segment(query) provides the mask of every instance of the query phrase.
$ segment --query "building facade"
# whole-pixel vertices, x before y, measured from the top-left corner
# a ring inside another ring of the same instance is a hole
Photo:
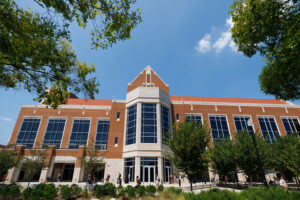
[[[126,100],[97,100],[69,98],[67,105],[62,105],[57,109],[53,109],[45,105],[27,106],[22,107],[9,142],[17,144],[18,155],[30,156],[30,148],[41,149],[44,144],[51,145],[47,150],[47,161],[49,165],[33,178],[41,182],[48,180],[56,181],[58,174],[62,175],[62,181],[71,182],[81,182],[85,179],[80,160],[85,152],[84,145],[96,148],[103,152],[104,158],[101,163],[105,168],[97,174],[98,180],[102,180],[110,174],[110,182],[116,182],[119,172],[125,183],[135,182],[136,175],[140,177],[143,183],[154,183],[156,175],[161,178],[164,182],[168,182],[173,170],[172,163],[166,158],[166,154],[171,153],[165,142],[169,135],[170,125],[178,121],[183,121],[193,119],[201,121],[207,121],[211,131],[211,141],[221,137],[232,137],[232,133],[246,129],[250,131],[258,131],[268,142],[275,142],[275,135],[285,136],[295,131],[300,133],[300,106],[279,100],[269,99],[216,98],[175,96],[169,96],[169,86],[155,73],[151,67],[147,66],[128,86]],[[27,175],[16,167],[10,169],[6,179],[7,183],[25,180]],[[203,179],[209,179],[209,172],[203,175]]]

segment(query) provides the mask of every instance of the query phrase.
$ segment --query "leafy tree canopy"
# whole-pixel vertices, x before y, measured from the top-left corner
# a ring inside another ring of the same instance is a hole
[[[74,49],[70,46],[71,38],[71,34],[68,28],[70,23],[76,22],[81,27],[86,28],[89,24],[92,27],[91,34],[92,41],[90,46],[95,49],[101,48],[104,49],[110,47],[118,41],[129,39],[133,28],[141,21],[139,9],[133,11],[132,6],[136,1],[134,0],[33,0],[46,12],[42,14],[36,11],[22,9],[12,0],[0,0],[0,87],[7,89],[12,88],[23,88],[26,90],[37,94],[37,101],[50,105],[55,108],[60,104],[66,103],[66,97],[69,92],[82,93],[86,96],[93,99],[98,90],[99,83],[91,74],[95,71],[95,67],[91,64],[79,61],[76,56]]]
[[[214,142],[214,145],[209,148],[209,155],[213,172],[219,174],[219,176],[226,176],[233,172],[237,173],[237,167],[235,158],[235,154],[234,145],[231,139],[229,138],[225,138],[227,139],[221,139],[216,142]]]
[[[234,0],[230,12],[234,25],[231,30],[233,39],[238,47],[238,51],[243,52],[246,56],[250,57],[254,55],[258,52],[265,58],[266,66],[263,67],[262,72],[259,77],[260,87],[264,93],[273,95],[277,98],[285,100],[295,100],[300,99],[300,24],[300,5],[298,0]]]
[[[192,181],[200,177],[205,172],[208,170],[208,162],[209,160],[207,150],[208,145],[210,141],[210,131],[205,124],[203,125],[199,123],[194,120],[190,120],[192,121],[186,123],[180,122],[174,125],[172,131],[172,138],[168,140],[168,145],[174,154],[169,156],[169,158],[178,169],[181,172],[185,173],[190,181],[192,191]]]
[[[9,169],[17,165],[18,161],[17,154],[15,150],[9,149],[9,147],[8,147],[0,150],[0,175],[1,179],[0,181],[2,181],[3,176],[7,173]]]

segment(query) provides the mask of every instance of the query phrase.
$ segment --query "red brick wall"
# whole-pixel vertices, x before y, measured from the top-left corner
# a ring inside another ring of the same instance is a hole
[[[83,109],[61,109],[60,114],[58,114],[59,109],[55,110],[51,108],[37,108],[34,114],[34,107],[22,107],[15,126],[10,139],[9,143],[15,143],[22,121],[23,117],[42,117],[39,129],[37,134],[35,143],[33,148],[39,148],[43,140],[44,136],[47,126],[49,117],[59,117],[67,119],[63,136],[61,144],[61,149],[68,148],[69,140],[72,128],[73,120],[75,118],[89,118],[91,122],[89,133],[88,144],[90,145],[95,140],[97,125],[97,120],[100,118],[110,118],[110,127],[108,141],[108,147],[104,157],[111,158],[122,158],[123,140],[124,129],[125,109],[125,103],[112,103],[112,110],[97,110],[85,109],[85,113],[82,115]],[[76,156],[76,150],[55,150],[54,155]],[[119,142],[117,147],[114,146],[115,137],[118,137]],[[116,119],[117,112],[120,112],[120,119],[118,122]],[[24,152],[27,154],[30,152]],[[105,113],[108,112],[108,115]]]

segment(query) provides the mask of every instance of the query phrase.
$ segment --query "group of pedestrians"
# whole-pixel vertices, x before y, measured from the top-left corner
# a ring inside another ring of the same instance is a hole
[[[89,173],[87,181],[88,189],[89,190],[93,190],[95,185],[97,185],[97,179],[95,175],[91,176]]]
[[[279,180],[276,176],[273,180],[270,180],[269,185],[271,186],[275,186],[275,187],[279,186],[284,187],[282,188],[286,191],[288,190],[288,186],[286,182],[283,177],[282,175],[280,179]]]

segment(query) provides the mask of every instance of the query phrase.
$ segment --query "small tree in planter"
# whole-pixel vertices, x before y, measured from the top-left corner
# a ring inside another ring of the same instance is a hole
[[[209,160],[207,150],[208,145],[210,141],[210,132],[205,123],[203,125],[192,119],[191,121],[186,123],[180,122],[174,125],[172,129],[172,138],[168,140],[168,145],[172,151],[174,155],[168,155],[168,157],[174,164],[180,172],[186,174],[190,182],[190,188],[192,192],[192,184],[193,180],[197,179],[204,172],[208,170],[208,164]]]
[[[81,161],[81,165],[84,170],[84,177],[88,177],[88,175],[92,175],[91,176],[104,169],[104,166],[100,164],[103,163],[103,157],[104,153],[99,149],[98,148],[94,148],[92,144],[89,148],[85,148],[85,151],[82,157]],[[92,143],[93,145],[93,142]]]
[[[45,160],[47,156],[46,150],[44,150],[30,149],[30,157],[26,156],[22,156],[21,161],[21,169],[27,176],[26,180],[27,180],[29,187],[30,182],[33,178],[33,176],[40,172],[43,168],[48,167],[48,166],[45,161]]]
[[[2,183],[4,175],[6,174],[9,169],[17,165],[18,161],[17,154],[15,149],[11,149],[12,145],[10,145],[2,149],[0,149],[0,174],[1,180],[0,180]]]

